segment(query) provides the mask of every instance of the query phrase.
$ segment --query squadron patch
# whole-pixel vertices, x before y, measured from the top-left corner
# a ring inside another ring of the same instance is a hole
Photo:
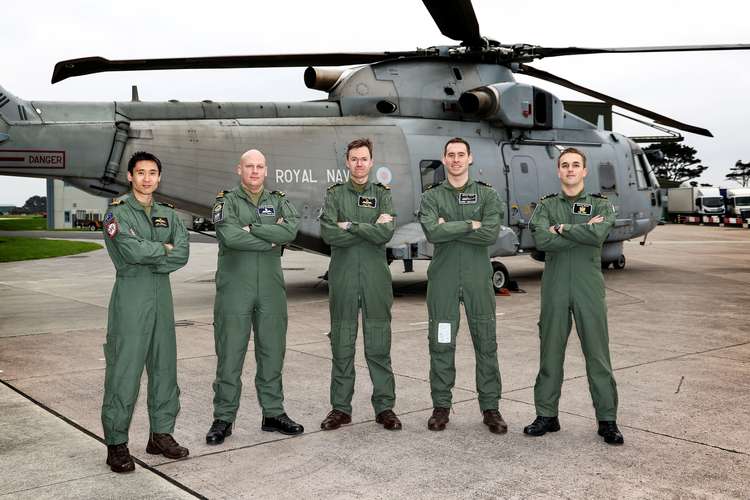
[[[591,215],[592,211],[592,206],[591,204],[575,202],[573,206],[573,213],[579,215]]]
[[[225,201],[217,201],[214,205],[212,211],[212,222],[215,224],[222,222],[224,219],[224,209]]]
[[[275,207],[274,207],[270,205],[265,205],[257,208],[257,211],[258,215],[263,216],[275,216],[276,214]]]
[[[168,218],[164,217],[152,217],[152,223],[153,227],[159,227],[168,228],[169,226]]]
[[[476,204],[478,200],[478,195],[475,193],[459,193],[459,197],[458,202],[462,205],[472,204]]]
[[[377,208],[377,198],[375,197],[360,196],[358,198],[358,206],[368,208]]]
[[[103,223],[104,228],[108,237],[112,240],[118,234],[119,230],[119,225],[113,213],[112,212],[108,212],[105,217]]]

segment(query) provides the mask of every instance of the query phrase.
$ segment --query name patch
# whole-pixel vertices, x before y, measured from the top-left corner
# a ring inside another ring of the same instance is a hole
[[[476,204],[478,200],[478,195],[475,193],[459,193],[459,204]]]
[[[276,214],[275,209],[273,206],[265,205],[266,206],[261,206],[257,208],[257,211],[258,215],[265,216],[275,216]]]
[[[224,219],[224,215],[223,211],[225,203],[222,201],[220,202],[216,202],[213,207],[212,212],[212,222],[215,224],[222,222]]]
[[[592,211],[592,205],[585,203],[574,203],[573,208],[573,213],[579,215],[591,215]]]
[[[373,197],[359,196],[358,199],[358,206],[368,208],[377,208],[377,198]]]
[[[153,227],[160,227],[167,228],[169,227],[168,218],[164,217],[152,217],[152,223]]]

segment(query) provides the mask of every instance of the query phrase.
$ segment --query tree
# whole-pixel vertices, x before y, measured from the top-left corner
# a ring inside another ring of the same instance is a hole
[[[27,200],[22,208],[28,213],[37,213],[46,211],[46,197],[36,195],[31,197]]]
[[[730,172],[726,176],[726,180],[734,180],[739,183],[744,187],[747,187],[750,182],[750,162],[746,163],[742,163],[739,159],[734,166],[730,168]]]
[[[701,164],[701,160],[695,157],[697,151],[693,148],[686,145],[673,142],[652,144],[643,150],[648,156],[656,177],[660,180],[665,180],[678,183],[698,177],[709,167]],[[656,152],[661,150],[661,156]]]

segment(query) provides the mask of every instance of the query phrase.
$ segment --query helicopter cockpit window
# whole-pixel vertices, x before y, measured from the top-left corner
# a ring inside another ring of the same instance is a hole
[[[599,170],[599,177],[600,187],[602,192],[616,192],[616,178],[614,166],[610,163],[600,163],[598,170]]]
[[[445,178],[444,164],[439,160],[422,160],[420,163],[420,170],[422,186],[422,192],[428,186],[442,182]]]
[[[636,180],[638,189],[647,189],[651,187],[651,179],[648,173],[649,171],[649,167],[643,153],[639,153],[637,154],[633,154],[633,158],[636,176]]]

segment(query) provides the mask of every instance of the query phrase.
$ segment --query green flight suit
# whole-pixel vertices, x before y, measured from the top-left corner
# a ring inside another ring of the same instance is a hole
[[[476,386],[481,411],[497,409],[501,393],[501,380],[497,356],[495,295],[491,280],[492,272],[488,248],[497,241],[504,212],[498,193],[488,184],[471,180],[459,191],[446,180],[427,189],[422,196],[419,218],[427,240],[435,245],[433,257],[428,268],[427,302],[429,319],[430,381],[433,407],[451,408],[452,390],[455,383],[455,359],[456,337],[459,326],[459,303],[463,302],[468,321],[476,358]],[[482,226],[477,230],[472,229],[471,220],[481,221]],[[439,218],[446,220],[442,225],[437,222]]]
[[[616,420],[618,397],[610,359],[604,282],[601,270],[601,251],[603,243],[615,221],[614,208],[603,195],[582,193],[572,201],[562,193],[549,195],[541,199],[529,222],[535,242],[536,249],[545,252],[545,265],[542,279],[540,325],[540,367],[534,390],[536,411],[539,416],[553,417],[558,415],[558,406],[563,378],[564,355],[572,324],[571,313],[574,319],[585,359],[589,387],[598,420]],[[565,225],[561,235],[550,233],[549,227],[559,223]],[[603,215],[603,223],[586,224],[595,215]]]
[[[235,189],[218,195],[212,214],[219,245],[214,313],[215,348],[218,360],[214,388],[214,418],[229,422],[234,422],[239,405],[242,386],[241,376],[252,328],[254,335],[256,367],[255,385],[258,399],[264,417],[274,417],[284,413],[283,400],[282,371],[286,345],[287,317],[287,305],[284,280],[281,265],[282,246],[295,240],[299,224],[299,214],[282,192],[263,190],[256,206],[253,202],[239,184]],[[241,228],[248,225],[252,226],[250,233]],[[278,218],[284,218],[283,223],[277,224]]]
[[[380,214],[395,215],[389,188],[381,184],[368,182],[359,193],[350,180],[344,184],[336,184],[328,188],[323,211],[320,218],[322,239],[332,247],[328,274],[331,327],[330,339],[332,351],[332,363],[330,401],[333,408],[351,415],[355,378],[354,360],[358,310],[362,308],[362,316],[365,357],[373,386],[371,401],[376,414],[394,407],[395,401],[395,384],[390,359],[391,333],[392,279],[386,256],[385,244],[393,237],[395,222],[375,224]],[[353,222],[348,230],[341,229],[336,222]]]
[[[126,443],[133,410],[139,393],[141,376],[145,364],[148,376],[148,405],[150,432],[172,434],[176,417],[180,409],[176,370],[176,344],[173,305],[169,274],[185,265],[189,255],[189,238],[184,225],[170,205],[154,202],[148,216],[143,207],[132,194],[123,201],[114,201],[104,219],[105,246],[116,269],[116,278],[109,305],[106,343],[104,349],[106,363],[104,393],[101,418],[107,445]],[[175,247],[168,252],[163,243],[171,243]]]

